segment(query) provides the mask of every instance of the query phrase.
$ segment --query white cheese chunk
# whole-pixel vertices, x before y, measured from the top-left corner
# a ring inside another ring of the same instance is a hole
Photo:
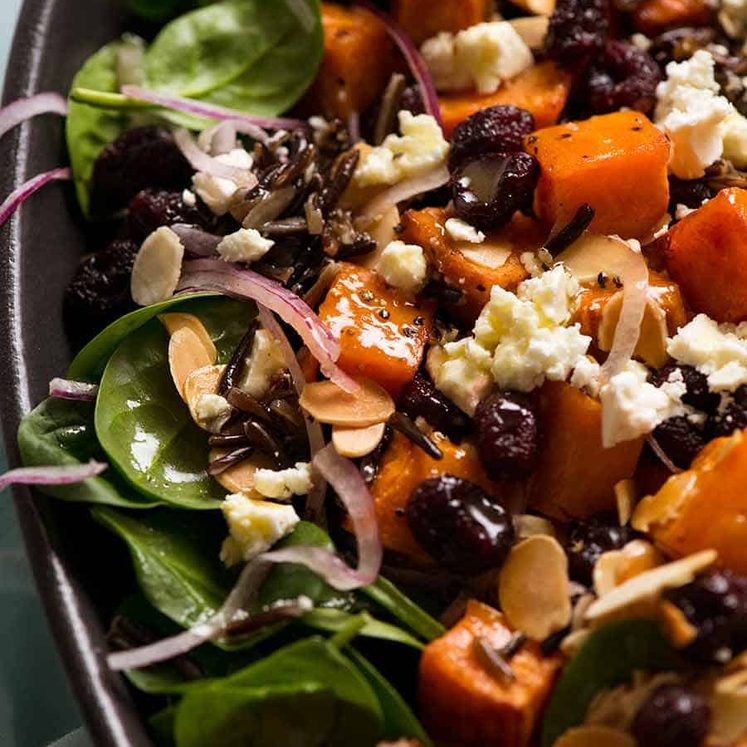
[[[242,228],[224,237],[217,246],[217,251],[221,258],[228,262],[240,262],[251,263],[261,258],[273,247],[275,242],[262,236],[257,230]]]
[[[388,284],[407,293],[417,293],[424,285],[427,275],[427,263],[422,249],[419,245],[407,244],[401,241],[392,241],[384,248],[375,265],[376,270]]]
[[[445,223],[445,229],[447,233],[454,241],[471,243],[475,244],[479,244],[484,242],[486,238],[485,234],[461,219],[455,218],[450,218]]]
[[[242,188],[232,179],[216,176],[203,172],[198,172],[193,177],[192,181],[194,190],[215,215],[223,216],[232,208],[237,192]],[[250,170],[253,165],[253,156],[242,148],[237,148],[227,153],[214,157],[218,162],[235,167]]]
[[[311,469],[310,463],[298,462],[294,467],[282,470],[257,469],[254,476],[254,489],[267,498],[282,499],[288,499],[295,495],[307,495],[312,486]]]
[[[209,432],[218,432],[220,428],[230,416],[232,412],[231,406],[223,396],[211,393],[201,394],[194,407],[194,415],[198,425]]]
[[[267,330],[262,329],[256,332],[243,377],[238,387],[256,398],[262,397],[269,389],[273,378],[278,374],[286,369],[286,363],[280,346]]]

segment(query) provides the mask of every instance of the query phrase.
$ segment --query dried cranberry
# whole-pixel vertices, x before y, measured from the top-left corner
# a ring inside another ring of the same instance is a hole
[[[184,203],[181,192],[174,192],[152,189],[147,189],[138,193],[129,205],[127,221],[130,234],[137,240],[141,241],[157,228],[182,223],[193,225],[206,229],[212,225],[213,221],[210,211],[201,204],[190,206]]]
[[[705,181],[699,180],[681,180],[671,175],[669,179],[670,194],[669,211],[674,213],[678,205],[682,204],[692,209],[696,209],[700,207],[705,200],[709,200],[714,196],[714,192]]]
[[[482,401],[476,409],[474,420],[476,428],[476,442],[478,453],[484,468],[494,480],[518,479],[531,473],[535,466],[539,449],[538,420],[533,402],[527,395],[515,392],[506,392],[493,395]]]
[[[422,417],[436,430],[448,435],[452,440],[460,440],[469,428],[469,421],[459,408],[437,390],[433,384],[421,374],[417,374],[413,380],[406,386],[402,393],[400,403],[400,409],[411,418]]]
[[[747,387],[743,385],[736,390],[724,408],[710,416],[706,425],[706,432],[710,438],[730,436],[734,431],[747,428]]]
[[[689,59],[697,51],[716,41],[717,35],[716,29],[708,27],[697,28],[689,27],[684,27],[667,31],[654,38],[648,52],[651,56],[663,70],[668,63],[672,61],[680,62]]]
[[[449,166],[452,171],[468,161],[480,158],[489,153],[509,153],[523,150],[523,138],[535,129],[534,117],[527,111],[514,106],[503,106],[499,105],[480,110],[459,124],[453,133],[449,162]]]
[[[660,447],[673,464],[683,469],[687,469],[706,443],[702,428],[694,424],[685,416],[678,416],[669,419],[660,424],[653,432],[653,436]]]
[[[602,554],[609,551],[619,549],[637,536],[634,530],[627,526],[620,526],[616,516],[606,513],[601,513],[593,516],[585,522],[575,521],[570,523],[566,545],[566,550],[569,560],[569,569],[571,578],[580,583],[587,585],[591,584],[594,565]]]
[[[656,103],[656,88],[662,77],[659,67],[647,53],[624,41],[609,41],[602,55],[593,61],[589,69],[586,86],[591,113],[600,114],[618,110],[623,107],[649,114]]]
[[[482,488],[466,480],[448,475],[426,480],[413,492],[407,505],[406,514],[409,526],[416,538],[431,555],[445,568],[460,573],[479,573],[500,566],[514,541],[514,531],[511,517],[508,511],[488,498]]]
[[[534,157],[523,152],[506,154],[493,154],[470,162],[456,170],[452,178],[452,193],[456,215],[479,229],[488,231],[499,227],[508,222],[517,210],[527,211],[531,209],[535,187],[539,176],[539,165]]]
[[[662,685],[654,690],[635,716],[631,731],[639,747],[701,747],[709,729],[711,718],[710,708],[705,698],[692,690],[676,685]]]
[[[719,395],[710,391],[707,377],[692,366],[671,364],[649,374],[650,382],[659,387],[667,381],[683,381],[686,387],[686,392],[682,398],[682,402],[697,410],[707,413],[713,412],[718,406],[720,399]]]
[[[725,569],[709,571],[701,575],[688,585],[669,591],[666,595],[668,600],[680,608],[690,622],[697,630],[697,637],[683,652],[686,656],[699,662],[724,663],[747,646],[747,577]]]
[[[550,21],[546,42],[546,49],[549,56],[562,64],[574,67],[581,67],[604,49],[609,25],[608,19],[609,9],[607,0],[558,0]]]
[[[134,306],[130,293],[130,277],[138,247],[137,243],[124,239],[119,239],[112,242],[106,249],[90,255],[82,260],[74,277],[67,288],[65,296],[65,311],[75,336],[83,338],[98,330],[128,311]]]
[[[178,189],[187,185],[193,170],[178,148],[169,132],[161,128],[149,126],[127,130],[101,152],[94,166],[92,185],[93,210],[97,213],[110,213],[126,206],[137,193],[146,188]]]

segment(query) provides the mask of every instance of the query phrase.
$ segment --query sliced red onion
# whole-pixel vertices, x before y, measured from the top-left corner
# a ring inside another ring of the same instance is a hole
[[[608,381],[614,376],[624,370],[633,355],[638,342],[647,302],[649,282],[648,268],[639,247],[635,249],[627,242],[629,249],[617,267],[609,268],[608,272],[617,275],[623,284],[623,301],[611,348],[607,359],[601,369],[602,382]]]
[[[13,469],[0,476],[0,492],[12,484],[31,485],[44,485],[53,486],[74,484],[82,482],[98,475],[107,469],[108,464],[91,460],[85,464],[81,464],[57,466],[38,466]]]
[[[249,115],[238,111],[196,100],[167,95],[137,86],[123,86],[121,90],[123,94],[133,99],[144,101],[166,108],[218,121],[231,120],[235,122],[238,130],[243,125],[271,130],[284,130],[309,129],[310,125],[306,121],[292,118],[274,118]]]
[[[443,129],[443,123],[437,91],[429,70],[420,52],[404,30],[387,14],[381,10],[368,0],[356,0],[355,5],[364,8],[382,21],[391,37],[403,55],[413,76],[418,84],[426,112],[435,118]]]
[[[354,111],[349,115],[347,125],[350,142],[353,144],[359,143],[361,139],[360,116],[360,112]]]
[[[432,169],[420,175],[401,182],[384,191],[371,200],[362,210],[361,217],[374,222],[393,207],[404,201],[419,195],[441,187],[448,183],[450,176],[448,168],[444,165]]]
[[[95,401],[98,393],[98,385],[85,382],[68,380],[60,378],[53,378],[49,384],[49,395],[54,398],[78,401]]]
[[[262,305],[258,304],[260,320],[263,326],[279,344],[297,392],[300,396],[307,381],[293,349],[281,326],[271,312]],[[321,516],[327,485],[326,481],[318,470],[314,469],[312,488],[307,497],[306,508],[307,518],[312,521]],[[325,446],[321,424],[302,409],[312,460]]]
[[[247,169],[223,163],[216,158],[211,157],[200,148],[186,129],[178,129],[173,134],[175,142],[186,159],[196,171],[204,172],[214,176],[231,180],[243,187],[251,187],[257,184],[256,176]]]
[[[70,168],[58,168],[47,172],[42,173],[30,179],[11,193],[0,206],[0,226],[4,225],[20,206],[24,201],[48,183],[54,180],[69,180],[71,176]]]
[[[666,468],[673,474],[677,474],[683,471],[673,463],[659,443],[653,434],[649,434],[647,438],[648,443],[652,450]]]
[[[223,237],[212,234],[194,226],[186,224],[175,224],[170,226],[171,230],[178,236],[187,253],[193,256],[200,257],[211,257],[216,255],[217,251],[217,247],[223,239]]]
[[[185,262],[177,291],[197,290],[216,291],[245,300],[252,300],[270,309],[299,334],[311,353],[319,362],[323,373],[345,391],[354,392],[358,390],[358,384],[335,364],[341,352],[339,344],[330,331],[306,303],[282,285],[251,270],[215,259],[202,259]]]
[[[29,119],[42,114],[51,113],[66,116],[68,109],[67,101],[59,94],[51,92],[45,92],[30,97],[17,100],[0,109],[0,138],[16,126]]]

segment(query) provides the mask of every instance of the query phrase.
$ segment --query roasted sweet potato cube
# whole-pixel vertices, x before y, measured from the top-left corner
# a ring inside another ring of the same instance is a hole
[[[672,276],[681,286],[687,302],[696,312],[703,312],[720,322],[740,322],[747,319],[747,189],[731,188],[723,190],[707,203],[675,225],[668,234],[664,250],[667,268]]]
[[[387,286],[381,277],[373,271],[348,263],[343,263],[319,310],[319,316],[340,342],[342,352],[337,364],[350,375],[372,379],[396,397],[404,386],[413,379],[422,361],[431,327],[432,313],[430,308],[417,305],[397,291]]]
[[[539,160],[541,172],[535,198],[535,209],[539,217],[552,226],[562,227],[568,223],[582,204],[589,203],[597,212],[589,230],[605,234],[616,234],[626,238],[640,238],[646,236],[661,220],[667,210],[669,195],[667,172],[670,149],[669,140],[642,114],[631,111],[623,111],[535,131],[525,139],[525,149]]]
[[[571,518],[584,519],[598,512],[615,508],[614,484],[633,475],[643,444],[641,439],[621,443],[609,449],[602,447],[602,416],[600,403],[567,383],[561,382],[546,382],[540,390],[538,399],[542,437],[538,464],[528,484],[528,500],[530,507],[548,516],[562,520]]]
[[[383,456],[375,479],[371,488],[380,532],[384,547],[420,563],[433,563],[430,557],[415,539],[408,525],[404,510],[411,494],[426,479],[448,474],[467,479],[481,486],[490,493],[498,496],[499,487],[488,478],[481,465],[474,448],[470,444],[455,445],[444,436],[436,432],[431,436],[443,453],[443,460],[432,459],[409,439],[399,433],[395,433]]]
[[[533,114],[537,128],[547,127],[556,123],[566,104],[571,84],[571,75],[552,62],[542,62],[532,66],[502,85],[494,94],[482,95],[472,92],[461,94],[444,95],[439,97],[446,136],[450,138],[458,124],[481,109],[497,105],[513,105],[529,111]]]
[[[689,470],[672,476],[655,495],[644,498],[637,507],[632,518],[632,526],[647,532],[659,548],[672,557],[682,557],[701,550],[714,549],[718,552],[718,564],[742,574],[747,574],[747,449],[747,434],[738,430],[731,437],[717,439],[709,443],[693,462]]]
[[[655,36],[669,29],[687,27],[708,25],[712,19],[713,13],[712,7],[707,0],[643,0],[635,9],[633,13],[633,19],[636,29],[647,35]]]
[[[511,223],[487,237],[486,241],[480,244],[454,241],[445,230],[446,213],[442,210],[429,208],[421,211],[408,211],[402,219],[404,241],[422,246],[431,263],[441,275],[446,283],[461,294],[461,299],[451,306],[451,312],[468,324],[473,323],[489,299],[492,286],[496,285],[512,290],[529,275],[520,260],[521,252],[538,250],[546,239],[546,232],[541,224],[518,214]]]
[[[406,32],[413,42],[419,46],[425,41],[441,32],[446,31],[454,33],[482,22],[488,19],[492,3],[482,0],[393,0],[392,11],[393,17]]]
[[[487,747],[493,745],[504,747],[524,747],[529,744],[539,717],[551,692],[561,661],[558,655],[544,656],[536,643],[526,642],[510,662],[515,679],[511,681],[502,677],[486,665],[478,650],[479,639],[498,650],[511,640],[512,633],[502,614],[486,605],[471,599],[463,619],[447,633],[429,644],[421,657],[418,680],[418,691],[420,710],[426,727],[438,743],[468,747]]]
[[[346,120],[351,113],[366,111],[381,94],[395,68],[397,61],[396,55],[384,24],[371,14],[360,8],[349,8],[325,1],[322,5],[322,20],[324,32],[324,56],[318,76],[307,97],[309,104],[316,111],[322,110],[327,116],[335,116]]]

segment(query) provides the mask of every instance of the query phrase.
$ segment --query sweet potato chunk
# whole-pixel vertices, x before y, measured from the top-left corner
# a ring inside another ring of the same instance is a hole
[[[747,319],[747,190],[736,188],[721,190],[716,197],[675,225],[669,233],[664,249],[667,268],[674,279],[678,281],[689,304],[696,311],[705,313],[720,322],[740,322]]]
[[[492,3],[480,0],[394,0],[392,8],[393,17],[406,32],[415,44],[419,46],[425,41],[443,31],[457,32],[487,20]]]
[[[430,557],[415,539],[410,530],[404,512],[411,493],[426,479],[447,474],[467,479],[481,486],[498,497],[497,487],[486,475],[472,446],[467,444],[457,446],[437,432],[431,435],[445,456],[440,460],[433,460],[402,434],[395,433],[382,458],[377,475],[371,489],[381,536],[384,547],[422,563],[432,563]]]
[[[542,439],[538,464],[528,484],[528,502],[531,507],[548,516],[563,520],[571,518],[585,519],[597,512],[615,509],[614,485],[634,473],[643,443],[641,439],[621,443],[610,449],[603,449],[601,430],[601,404],[565,382],[546,382],[539,393],[539,407]]]
[[[732,436],[711,441],[693,462],[690,469],[671,477],[655,495],[644,498],[634,512],[632,523],[635,528],[647,531],[654,542],[666,553],[674,557],[685,556],[701,550],[714,549],[718,552],[718,564],[743,574],[747,573],[747,508],[747,436],[744,431],[736,431]]]
[[[340,342],[342,352],[337,364],[351,376],[362,376],[373,380],[396,397],[404,386],[412,380],[421,363],[430,331],[432,314],[429,308],[416,305],[385,283],[375,272],[347,263],[342,263],[339,272],[319,310],[319,316]]]
[[[446,213],[442,210],[429,208],[421,211],[408,211],[402,218],[404,240],[421,246],[432,264],[443,277],[447,284],[461,292],[462,300],[452,306],[452,312],[467,324],[473,323],[489,299],[492,286],[496,285],[512,290],[529,276],[520,260],[521,252],[533,251],[541,247],[546,237],[546,232],[542,225],[518,214],[510,224],[489,236],[483,244],[457,243],[445,232]]]
[[[644,0],[635,9],[633,13],[634,24],[637,30],[650,36],[655,36],[669,29],[684,27],[709,25],[713,12],[707,0]]]
[[[569,93],[571,81],[571,75],[550,61],[534,65],[502,85],[494,94],[482,95],[473,92],[461,94],[446,95],[439,97],[446,136],[450,138],[458,124],[479,110],[497,105],[513,105],[529,111],[534,115],[536,127],[547,127],[556,123],[565,106]]]
[[[526,150],[537,157],[542,169],[535,198],[535,211],[549,225],[561,227],[567,224],[582,204],[589,203],[597,212],[589,230],[605,234],[617,234],[625,238],[639,238],[648,234],[660,221],[667,209],[669,194],[667,171],[670,147],[667,138],[641,113],[630,111],[623,111],[535,131],[525,139]]]
[[[463,619],[445,635],[429,644],[421,657],[418,681],[419,708],[427,729],[439,743],[459,745],[463,747],[485,747],[492,745],[503,747],[524,747],[529,744],[539,716],[550,694],[561,660],[558,655],[545,657],[536,643],[526,642],[510,662],[516,680],[509,681],[490,671],[482,661],[474,643],[479,638],[498,650],[507,644],[512,634],[502,614],[486,605],[471,599]]]
[[[345,120],[353,112],[360,112],[369,108],[381,94],[395,68],[396,56],[384,24],[371,14],[359,8],[348,8],[325,1],[322,5],[322,20],[324,32],[324,57],[316,80],[306,99],[314,104],[316,112],[320,109],[328,116],[336,116]]]

